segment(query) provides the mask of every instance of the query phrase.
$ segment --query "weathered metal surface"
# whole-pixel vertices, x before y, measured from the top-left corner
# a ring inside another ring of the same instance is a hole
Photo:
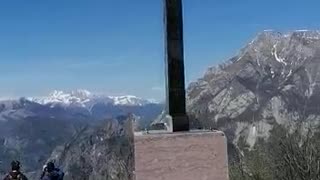
[[[173,131],[189,131],[189,121],[186,114],[185,78],[184,69],[184,58],[183,35],[183,25],[182,0],[164,0],[164,5],[165,11],[164,15],[165,27],[165,41],[166,56],[165,60],[166,68],[166,83],[167,105],[167,113],[172,116],[173,124]]]

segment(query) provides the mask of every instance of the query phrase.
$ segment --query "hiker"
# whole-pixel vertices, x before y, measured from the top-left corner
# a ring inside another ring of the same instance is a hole
[[[63,180],[64,174],[59,168],[56,168],[53,162],[48,162],[43,168],[43,172],[41,176],[40,180]]]
[[[11,164],[11,172],[8,173],[3,180],[28,180],[26,176],[20,172],[20,168],[21,166],[19,161],[12,161]]]

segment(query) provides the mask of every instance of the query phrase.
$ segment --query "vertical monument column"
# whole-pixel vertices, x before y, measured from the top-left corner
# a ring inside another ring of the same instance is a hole
[[[228,169],[227,146],[226,138],[223,132],[215,131],[189,131],[189,121],[186,114],[185,81],[184,70],[183,35],[182,0],[163,0],[165,12],[165,23],[166,77],[167,112],[172,118],[172,125],[173,132],[156,131],[140,132],[135,132],[134,139],[134,176],[135,180],[228,180]]]
[[[172,117],[173,127],[173,132],[182,131],[189,131],[189,121],[186,112],[185,80],[184,59],[183,34],[183,19],[182,0],[164,0],[164,13],[165,35],[165,45],[166,55],[165,59],[166,73],[166,81],[167,113]]]

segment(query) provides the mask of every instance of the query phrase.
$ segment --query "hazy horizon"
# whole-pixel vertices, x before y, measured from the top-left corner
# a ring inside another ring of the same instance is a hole
[[[52,96],[53,93],[58,92],[62,92],[65,94],[70,94],[74,91],[79,91],[77,90],[84,91],[88,91],[92,94],[90,95],[106,97],[108,96],[112,97],[129,96],[134,96],[138,98],[142,98],[146,100],[154,101],[159,102],[161,103],[165,101],[165,96],[163,99],[159,99],[143,97],[132,94],[128,94],[123,92],[104,92],[94,91],[90,91],[86,89],[83,89],[79,88],[81,89],[65,90],[55,89],[51,91],[46,92],[31,96],[25,95],[6,96],[1,96],[0,94],[0,101],[9,100],[16,100],[22,98],[43,98],[47,97]]]

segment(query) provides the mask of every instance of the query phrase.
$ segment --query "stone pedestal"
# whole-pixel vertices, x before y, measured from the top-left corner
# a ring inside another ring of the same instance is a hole
[[[227,146],[225,134],[217,131],[192,131],[194,132],[169,133],[153,132],[149,132],[149,134],[135,133],[134,139],[135,155],[135,168],[134,172],[135,180],[228,180],[228,169]]]

